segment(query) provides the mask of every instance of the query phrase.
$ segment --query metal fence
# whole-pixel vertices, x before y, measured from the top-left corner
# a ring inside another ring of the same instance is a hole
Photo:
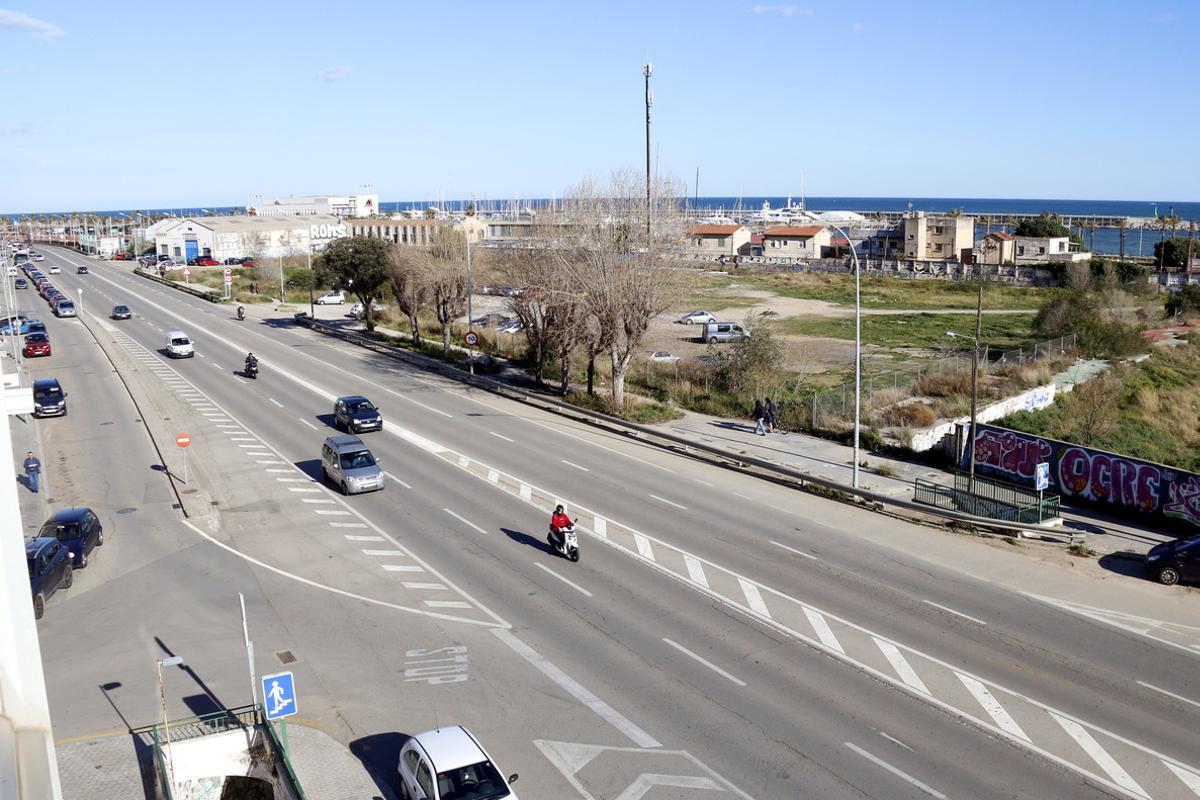
[[[976,476],[972,478],[964,473],[956,473],[954,485],[941,484],[919,478],[914,480],[914,501],[947,510],[952,510],[1009,522],[1034,525],[1059,516],[1061,498],[1056,494],[1041,494],[1022,486]]]
[[[970,351],[959,350],[940,358],[913,362],[906,368],[873,374],[864,374],[861,379],[862,418],[868,421],[872,414],[898,402],[917,384],[930,376],[958,373],[969,374],[972,359]],[[807,422],[811,430],[835,430],[848,429],[852,423],[854,412],[854,383],[849,381],[836,388],[814,393],[807,409],[799,410],[796,422]],[[994,355],[985,344],[980,353],[979,375],[986,376],[1006,367],[1033,363],[1045,358],[1064,355],[1075,347],[1076,339],[1074,334]]]

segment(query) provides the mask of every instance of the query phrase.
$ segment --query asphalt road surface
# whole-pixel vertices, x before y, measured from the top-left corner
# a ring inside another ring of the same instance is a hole
[[[257,672],[295,671],[303,719],[345,740],[389,784],[403,737],[447,722],[465,724],[482,739],[524,797],[987,798],[1200,797],[1198,649],[1084,618],[992,579],[990,545],[929,531],[607,435],[297,327],[288,314],[252,309],[249,318],[132,275],[127,267],[44,246],[48,263],[64,265],[54,282],[83,303],[85,320],[47,320],[56,354],[29,365],[34,376],[55,375],[70,394],[70,416],[40,422],[56,508],[70,503],[95,507],[112,535],[71,589],[53,598],[40,625],[56,736],[69,739],[151,722],[159,716],[155,659],[182,654],[188,668],[167,673],[172,717],[251,702],[237,594],[244,593]],[[332,434],[333,398],[363,393],[382,409],[386,429],[362,435],[389,475],[382,492],[345,497],[323,482],[318,459],[323,438]],[[575,565],[553,555],[544,541],[549,508],[559,500],[580,520],[582,559]],[[165,432],[190,434],[185,521],[160,465],[182,478],[182,455]],[[167,330],[191,335],[197,357],[175,362],[164,355]],[[1056,569],[1030,559],[1028,568],[1054,596]],[[251,349],[261,361],[258,381],[241,375],[242,358]],[[132,321],[106,319],[116,302],[132,307]],[[44,305],[31,290],[24,300],[46,320]]]

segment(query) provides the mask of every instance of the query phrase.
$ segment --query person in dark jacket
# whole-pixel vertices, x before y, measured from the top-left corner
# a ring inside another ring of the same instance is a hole
[[[775,412],[776,414],[776,407],[774,403],[770,398],[765,398],[764,407],[766,426],[768,432],[774,432],[776,421]]]
[[[766,435],[765,420],[766,411],[763,403],[760,399],[755,399],[752,415],[756,422],[755,433],[761,435]]]

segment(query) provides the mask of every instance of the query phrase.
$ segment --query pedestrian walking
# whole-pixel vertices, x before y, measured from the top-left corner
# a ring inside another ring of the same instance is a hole
[[[774,401],[767,397],[764,409],[766,414],[767,428],[769,432],[774,432],[778,422],[778,408]]]
[[[752,414],[756,421],[755,434],[766,436],[765,421],[765,409],[762,401],[756,398],[754,402],[754,406]]]
[[[40,460],[35,457],[32,451],[29,451],[23,463],[23,468],[26,476],[27,484],[33,493],[39,493],[39,483],[41,468]]]

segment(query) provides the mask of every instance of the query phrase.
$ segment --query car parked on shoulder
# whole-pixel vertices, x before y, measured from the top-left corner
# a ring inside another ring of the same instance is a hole
[[[73,583],[72,553],[55,539],[38,537],[24,540],[28,571],[30,579],[35,619],[43,618],[46,602],[59,589],[68,589]]]
[[[1158,544],[1149,550],[1146,557],[1146,570],[1152,578],[1165,585],[1172,585],[1182,582],[1192,583],[1200,581],[1200,536],[1192,536]]]
[[[127,305],[119,304],[113,307],[110,317],[115,320],[126,320],[131,319],[132,315],[131,311]]]
[[[717,322],[717,317],[713,314],[709,312],[701,310],[696,310],[685,315],[677,321],[682,324],[701,324],[713,322]]]
[[[202,256],[195,260],[199,266],[221,266],[220,262],[210,256]]]
[[[29,332],[28,327],[30,319],[24,315],[18,314],[0,320],[0,335],[24,335]]]
[[[17,277],[20,273],[20,271],[16,265],[11,265],[6,268],[6,277]]]
[[[76,270],[76,274],[89,274],[89,268],[85,265],[79,265]]]
[[[161,257],[157,260],[156,265],[161,268],[173,268],[177,265],[175,261],[168,257]]]
[[[429,800],[457,800],[461,798],[500,799],[517,797],[509,786],[517,781],[518,775],[514,773],[506,779],[491,757],[475,737],[465,727],[454,725],[420,733],[408,739],[401,748],[397,767],[403,796],[410,798],[425,798]]]
[[[17,278],[14,282],[14,289],[28,289],[29,285],[29,281],[24,278]]]
[[[680,360],[680,356],[674,355],[667,351],[661,350],[651,352],[648,360],[657,363],[673,363]]]
[[[73,302],[65,297],[58,298],[53,307],[55,315],[61,318],[77,316],[76,308]]]
[[[240,261],[240,263],[243,267],[252,268],[256,268],[257,266],[256,262],[251,258],[245,258]]]
[[[381,430],[383,425],[381,413],[366,397],[356,395],[339,397],[335,400],[334,415],[335,428],[351,433],[357,433],[373,430]]]
[[[326,293],[315,300],[315,303],[320,305],[331,304],[345,304],[345,296],[343,292],[335,290]]]
[[[35,319],[30,319],[28,322],[28,334],[41,333],[45,334],[47,332],[45,324],[39,320]]]
[[[92,550],[104,544],[104,535],[103,528],[97,515],[89,508],[80,507],[67,509],[56,512],[45,522],[38,533],[39,537],[55,539],[73,553],[73,566],[78,569],[87,568]]]
[[[32,333],[25,336],[22,352],[25,358],[44,357],[52,355],[52,348],[47,334],[43,333]]]
[[[34,404],[33,417],[40,418],[58,416],[65,416],[67,412],[67,394],[63,389],[56,378],[41,378],[35,380],[32,387]]]

